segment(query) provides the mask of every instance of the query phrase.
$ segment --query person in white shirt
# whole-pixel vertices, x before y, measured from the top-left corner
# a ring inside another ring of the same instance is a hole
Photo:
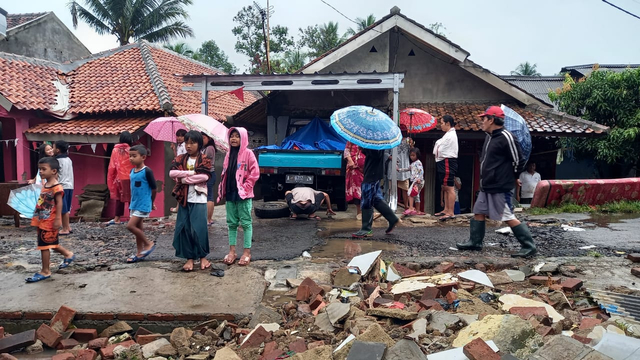
[[[453,117],[449,115],[444,115],[440,121],[441,130],[445,132],[444,136],[435,143],[433,153],[435,156],[438,179],[442,187],[441,200],[444,204],[444,210],[435,215],[440,217],[440,220],[446,220],[454,217],[454,205],[456,196],[454,188],[454,181],[457,171],[458,141],[455,126],[455,121]]]
[[[536,165],[533,161],[527,164],[526,171],[522,172],[519,177],[517,181],[516,197],[517,201],[523,204],[531,204],[532,199],[537,185],[541,180],[540,174],[536,172]]]

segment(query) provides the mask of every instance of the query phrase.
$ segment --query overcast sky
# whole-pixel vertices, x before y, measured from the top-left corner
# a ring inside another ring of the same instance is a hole
[[[471,54],[470,59],[496,73],[508,74],[520,63],[526,61],[534,62],[543,75],[555,75],[563,66],[593,63],[640,63],[640,20],[624,13],[599,0],[407,0],[324,0],[352,19],[373,13],[378,19],[388,14],[391,7],[398,6],[403,14],[424,25],[436,22],[444,23],[446,36]],[[196,36],[185,41],[195,50],[203,41],[214,39],[240,70],[246,69],[248,58],[235,52],[234,45],[236,40],[231,31],[234,25],[233,18],[242,7],[252,4],[252,0],[221,1],[217,0],[194,0],[194,4],[187,9],[190,14],[189,22]],[[341,33],[355,25],[320,0],[269,0],[275,11],[271,19],[271,25],[288,26],[291,34],[298,35],[298,28],[337,20]],[[99,36],[84,24],[74,31],[66,0],[22,0],[2,3],[2,7],[10,13],[53,11],[93,53],[117,47],[115,36]],[[633,13],[640,15],[640,0],[609,0]],[[267,0],[258,0],[263,7]]]

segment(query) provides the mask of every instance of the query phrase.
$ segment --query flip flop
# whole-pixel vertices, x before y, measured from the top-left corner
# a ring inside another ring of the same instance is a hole
[[[237,257],[237,255],[234,255],[232,258],[229,253],[224,257],[223,262],[224,263],[228,265],[231,265],[236,261]]]
[[[290,220],[297,220],[298,219],[297,215],[296,217],[293,217],[291,214],[289,217]]]
[[[139,260],[143,260],[149,255],[156,249],[156,245],[154,242],[154,244],[151,248],[147,250],[141,251],[141,255],[139,258]]]
[[[454,216],[443,216],[439,218],[439,221],[445,221],[450,219],[454,219],[456,217]]]
[[[408,210],[408,209],[404,211],[403,214],[404,215],[409,215],[411,214],[411,210]]]
[[[75,260],[75,254],[70,258],[65,258],[61,264],[59,265],[59,269],[63,269],[69,267],[71,263]]]
[[[48,279],[52,276],[48,275],[50,276],[45,276],[39,273],[35,273],[34,275],[25,279],[26,282],[29,283],[33,283]]]
[[[445,214],[444,212],[440,212],[435,214],[434,215],[434,216],[439,217],[444,216]]]
[[[308,219],[312,219],[318,221],[322,220],[321,219],[318,215],[313,215],[315,216],[309,216]]]
[[[117,222],[117,223],[113,220],[108,221],[110,222],[105,223],[105,226],[118,225],[124,224],[124,222]]]
[[[139,257],[134,254],[135,255],[133,255],[126,259],[126,263],[135,263],[142,260],[143,259]]]
[[[248,266],[250,263],[251,257],[249,256],[242,256],[238,263],[241,266]],[[244,260],[244,264],[243,262]]]
[[[219,269],[215,269],[211,271],[210,275],[218,277],[224,277],[224,273],[225,274],[224,270]]]

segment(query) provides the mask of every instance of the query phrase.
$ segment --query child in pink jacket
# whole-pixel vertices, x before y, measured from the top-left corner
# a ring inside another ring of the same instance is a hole
[[[244,238],[244,250],[238,264],[244,267],[250,263],[251,255],[250,250],[252,242],[252,198],[254,197],[253,188],[260,175],[257,160],[252,150],[248,149],[248,135],[246,129],[241,127],[229,128],[228,137],[230,148],[225,157],[218,194],[218,202],[225,198],[226,202],[226,213],[230,250],[224,259],[224,263],[229,265],[234,263],[237,257],[236,250],[237,229],[240,224],[243,230]]]

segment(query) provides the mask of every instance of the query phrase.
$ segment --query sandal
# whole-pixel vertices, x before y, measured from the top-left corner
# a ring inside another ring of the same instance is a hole
[[[33,283],[48,279],[52,276],[51,275],[47,276],[45,276],[39,273],[35,273],[34,275],[25,279],[26,282],[29,283]]]
[[[440,216],[439,221],[445,221],[450,219],[454,219],[455,218],[455,214],[454,216],[448,216],[446,215],[441,217]]]
[[[211,271],[210,275],[218,277],[224,277],[224,273],[225,274],[224,270],[219,269],[215,269]]]
[[[156,244],[154,243],[152,247],[150,249],[146,250],[140,252],[141,256],[138,258],[141,260],[143,260],[149,255],[156,249]]]
[[[331,209],[327,209],[326,215],[338,215]]]
[[[228,254],[224,257],[223,262],[224,263],[228,265],[232,265],[235,261],[237,258],[238,257],[234,254],[232,257],[230,254]]]
[[[322,220],[321,219],[318,215],[313,215],[315,216],[309,216],[308,219],[312,219],[318,221]]]
[[[73,254],[71,258],[65,258],[61,264],[59,265],[59,269],[63,269],[69,267],[71,263],[75,260],[75,254]]]
[[[434,215],[434,216],[439,217],[444,216],[445,214],[444,212],[440,212],[435,214]]]
[[[249,256],[244,256],[239,260],[238,265],[243,266],[248,266],[250,263],[251,257]]]
[[[135,263],[142,260],[142,258],[141,258],[134,254],[135,255],[133,255],[126,259],[126,263]]]

